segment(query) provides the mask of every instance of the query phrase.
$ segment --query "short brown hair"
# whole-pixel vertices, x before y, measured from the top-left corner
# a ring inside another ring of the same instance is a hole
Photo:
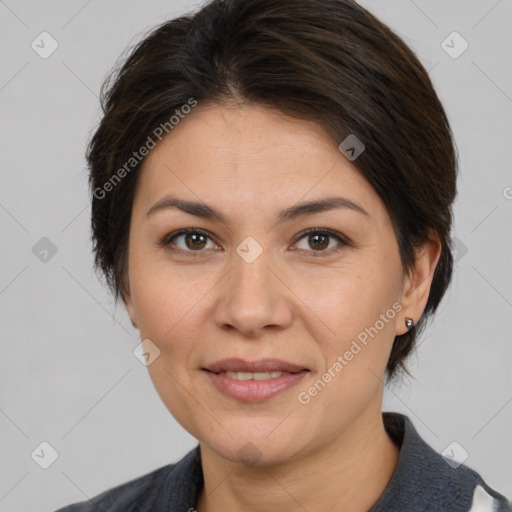
[[[353,163],[382,199],[392,219],[404,272],[411,269],[415,259],[414,248],[429,239],[435,231],[442,247],[424,314],[410,331],[395,338],[387,368],[388,380],[400,368],[407,371],[404,362],[426,320],[437,308],[451,280],[453,265],[451,246],[452,204],[456,194],[457,157],[449,122],[427,72],[411,50],[393,31],[353,0],[212,0],[196,12],[166,22],[150,31],[113,70],[101,89],[101,102],[104,115],[89,144],[87,158],[90,171],[89,182],[92,193],[92,232],[96,271],[100,270],[117,301],[127,293],[128,236],[131,213],[141,162],[126,171],[126,163],[156,129],[192,98],[199,102],[239,101],[267,105],[293,116],[317,121],[339,142],[354,133],[367,147]],[[113,180],[123,166],[122,180]]]

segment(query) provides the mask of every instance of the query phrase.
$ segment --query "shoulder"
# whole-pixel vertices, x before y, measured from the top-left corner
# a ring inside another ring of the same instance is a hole
[[[132,480],[107,490],[98,495],[87,500],[69,505],[55,512],[96,512],[100,511],[117,512],[141,512],[153,510],[167,511],[180,509],[189,510],[195,503],[203,482],[200,451],[199,444],[175,464],[166,465]]]
[[[170,464],[165,466],[107,490],[88,500],[66,506],[55,512],[98,512],[98,510],[121,511],[125,512],[134,511],[142,511],[143,507],[150,506],[156,491],[165,482],[176,466],[176,464]]]
[[[502,494],[491,488],[475,470],[464,464],[458,463],[453,456],[441,455],[422,439],[407,416],[397,413],[384,413],[385,426],[388,433],[400,449],[398,464],[387,488],[371,512],[388,512],[398,510],[421,510],[425,512],[512,512],[512,505]]]
[[[469,496],[470,508],[465,509],[469,512],[512,512],[512,503],[503,495],[488,485],[481,476],[473,469],[463,464],[458,467],[446,473],[448,480],[448,484],[451,488],[453,493],[454,503],[459,500],[463,501],[465,496]]]
[[[512,501],[508,501],[504,496],[489,487],[483,480],[481,483],[476,485],[473,492],[470,512],[512,512]]]

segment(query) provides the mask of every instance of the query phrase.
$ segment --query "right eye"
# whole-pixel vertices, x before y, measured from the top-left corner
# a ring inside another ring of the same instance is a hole
[[[159,245],[172,251],[186,253],[187,256],[195,256],[189,253],[198,252],[203,252],[202,249],[208,248],[208,240],[214,247],[209,247],[214,249],[218,246],[213,241],[209,233],[203,230],[197,229],[189,228],[187,229],[183,229],[168,235],[161,241]]]

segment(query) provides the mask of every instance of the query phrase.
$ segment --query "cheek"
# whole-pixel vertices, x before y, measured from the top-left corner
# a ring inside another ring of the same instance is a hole
[[[305,279],[298,287],[304,294],[308,284],[316,283],[305,302],[315,314],[308,314],[309,322],[308,329],[321,352],[324,366],[321,370],[319,389],[326,382],[326,390],[313,406],[316,414],[322,415],[327,404],[335,405],[341,403],[346,406],[367,403],[381,385],[380,379],[385,371],[395,334],[396,308],[400,306],[397,301],[401,273],[399,262],[384,258],[364,264],[360,261],[356,264],[339,269],[319,280]],[[387,261],[387,265],[378,262]]]
[[[373,326],[380,316],[390,310],[398,298],[400,275],[391,264],[387,269],[376,270],[374,265],[368,265],[368,270],[362,269],[360,265],[337,270],[312,277],[302,277],[296,281],[292,287],[303,301],[303,306],[299,306],[304,312],[309,311],[308,317],[311,323],[311,332],[316,332],[320,339],[335,340],[337,344],[343,344],[355,337],[366,328]],[[390,321],[383,330],[385,331],[392,330]]]
[[[201,277],[197,278],[199,270],[190,269],[184,270],[170,265],[164,261],[152,259],[143,255],[141,250],[141,254],[134,254],[130,264],[130,283],[134,306],[138,320],[138,326],[142,337],[158,340],[162,344],[170,348],[170,341],[175,340],[186,329],[189,335],[197,329],[193,326],[198,324],[197,315],[200,310],[202,299],[216,282],[205,273],[201,272]]]
[[[146,263],[133,272],[132,292],[139,322],[140,339],[150,339],[160,349],[160,356],[147,368],[154,386],[162,401],[173,416],[190,433],[194,415],[191,411],[189,390],[193,388],[193,373],[191,373],[196,340],[200,339],[206,313],[202,298],[212,286],[208,279],[195,279],[174,270],[171,275],[168,269],[158,270]],[[193,435],[199,433],[194,430]]]
[[[335,430],[339,427],[339,411],[342,406],[344,420],[349,424],[374,398],[381,388],[383,377],[395,335],[395,324],[397,300],[395,276],[391,272],[377,281],[377,275],[352,274],[339,279],[337,283],[324,283],[323,292],[311,297],[311,304],[318,316],[310,314],[311,322],[308,328],[321,352],[324,366],[320,369],[316,380],[311,383],[312,387],[303,389],[303,398],[310,401],[308,406],[310,413],[321,420],[325,428]],[[321,325],[328,325],[329,329],[325,328],[321,331]]]

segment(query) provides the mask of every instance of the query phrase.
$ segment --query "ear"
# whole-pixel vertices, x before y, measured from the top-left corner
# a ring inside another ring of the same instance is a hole
[[[422,315],[427,303],[435,270],[441,254],[441,244],[437,232],[431,235],[430,239],[415,250],[416,257],[414,266],[404,278],[400,303],[403,307],[398,320],[396,330],[396,335],[400,335],[404,334],[409,330],[405,324],[405,317],[412,318],[415,325],[418,322]]]

